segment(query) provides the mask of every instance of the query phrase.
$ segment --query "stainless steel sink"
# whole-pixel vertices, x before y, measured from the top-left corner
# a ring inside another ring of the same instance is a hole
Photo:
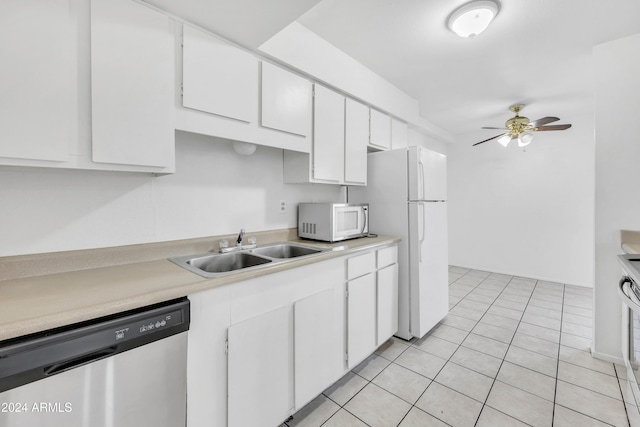
[[[211,253],[171,258],[169,260],[180,266],[200,275],[204,277],[216,277],[232,273],[236,271],[260,266],[261,265],[271,263],[271,259],[248,253],[248,252],[219,253]]]
[[[285,262],[294,258],[309,256],[327,251],[329,249],[315,248],[284,242],[269,244],[250,249],[234,248],[234,252],[220,253],[210,253],[169,258],[170,261],[188,270],[205,277],[211,278],[231,274],[249,269],[257,269],[271,264]]]
[[[194,267],[209,273],[219,273],[233,271],[263,264],[271,262],[271,260],[267,259],[244,252],[236,252],[238,253],[217,254],[191,259],[186,262]]]
[[[286,259],[299,257],[323,252],[323,250],[314,248],[287,243],[277,243],[279,244],[268,245],[251,250],[252,253],[278,259]]]

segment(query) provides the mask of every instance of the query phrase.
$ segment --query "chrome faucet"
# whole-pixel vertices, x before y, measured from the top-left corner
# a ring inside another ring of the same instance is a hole
[[[222,253],[239,251],[256,248],[256,238],[252,236],[248,237],[248,244],[244,245],[242,244],[245,233],[245,229],[241,229],[236,240],[236,247],[229,247],[229,240],[220,240],[219,245],[220,249],[218,250]]]

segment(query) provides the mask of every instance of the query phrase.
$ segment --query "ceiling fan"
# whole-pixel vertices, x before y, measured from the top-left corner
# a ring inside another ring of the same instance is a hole
[[[506,147],[512,139],[517,139],[520,147],[526,146],[533,140],[534,132],[543,131],[551,131],[564,130],[570,128],[571,124],[546,125],[561,119],[554,117],[544,117],[531,122],[527,117],[519,116],[519,112],[525,107],[521,104],[509,106],[509,110],[515,113],[515,116],[506,121],[504,128],[492,127],[482,127],[482,129],[499,129],[507,131],[501,134],[473,144],[474,146],[496,139],[502,146]]]

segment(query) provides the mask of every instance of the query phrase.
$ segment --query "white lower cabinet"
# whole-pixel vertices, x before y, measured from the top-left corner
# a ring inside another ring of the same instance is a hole
[[[342,354],[340,347],[341,334],[336,334],[336,318],[336,313],[340,308],[336,306],[334,288],[326,290],[294,302],[294,374],[295,392],[294,399],[296,408],[300,408],[317,396],[342,375]]]
[[[397,244],[365,254],[352,257],[347,260],[347,300],[347,328],[348,368],[351,369],[371,354],[398,330],[398,285]]]
[[[221,287],[191,295],[191,328],[189,332],[188,387],[188,427],[216,427],[277,426],[316,397],[362,360],[375,351],[380,339],[384,340],[394,332],[394,312],[397,326],[397,308],[389,306],[397,303],[397,268],[394,258],[388,256],[388,250],[396,245],[347,258],[335,258]],[[379,269],[376,259],[392,264]],[[348,269],[357,277],[349,277]]]
[[[251,318],[228,328],[228,427],[260,426],[277,426],[288,417],[290,408],[289,399],[291,355],[289,333],[290,323],[288,309],[285,305],[276,309]]]
[[[381,345],[389,338],[397,332],[398,328],[398,265],[395,263],[377,271],[376,275],[377,287],[377,346]]]
[[[376,349],[376,297],[375,274],[371,273],[349,281],[347,287],[348,291],[347,298],[348,302],[347,309],[347,343],[348,368],[351,369],[363,360]]]
[[[215,427],[227,425],[227,355],[225,351],[226,345],[227,333],[230,323],[230,287],[221,287],[190,295],[191,313],[191,322],[188,335],[187,390],[187,427]]]

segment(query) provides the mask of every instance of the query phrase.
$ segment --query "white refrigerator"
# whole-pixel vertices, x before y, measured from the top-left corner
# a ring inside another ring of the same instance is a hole
[[[423,336],[448,314],[448,258],[446,164],[446,156],[421,147],[376,152],[368,154],[368,174],[366,187],[348,187],[348,203],[369,203],[369,231],[376,234],[401,237],[398,256],[399,267],[398,318],[399,330],[395,335],[404,339]]]

